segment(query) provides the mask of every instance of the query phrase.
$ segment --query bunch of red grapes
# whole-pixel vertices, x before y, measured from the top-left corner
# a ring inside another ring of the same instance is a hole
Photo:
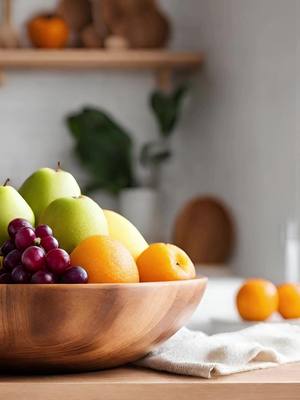
[[[18,218],[11,221],[8,226],[8,233],[10,237],[1,247],[0,252],[3,257],[3,267],[0,273],[0,283],[28,283],[41,284],[64,283],[87,283],[88,279],[88,275],[85,269],[79,266],[71,266],[69,254],[64,250],[60,248],[57,240],[53,235],[52,229],[47,225],[39,225],[34,229],[30,223],[24,219]]]

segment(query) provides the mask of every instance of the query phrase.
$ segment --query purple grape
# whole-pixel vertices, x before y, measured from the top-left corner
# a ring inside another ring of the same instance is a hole
[[[21,263],[21,258],[22,254],[19,250],[15,249],[16,250],[13,250],[5,256],[5,257],[3,261],[3,266],[6,271],[11,271],[17,266]]]
[[[12,283],[11,273],[10,275],[8,272],[4,272],[3,274],[3,271],[0,275],[0,284],[3,284]]]
[[[38,284],[48,284],[55,283],[55,279],[54,275],[50,272],[44,270],[40,270],[33,274],[31,278],[31,283]]]
[[[57,240],[52,236],[46,236],[41,238],[41,244],[40,242],[41,247],[43,247],[47,253],[52,250],[59,247],[59,244]]]
[[[79,267],[74,267],[70,268],[62,275],[61,280],[62,283],[78,284],[83,283],[87,283],[88,281],[88,275],[85,269],[84,268],[77,266]]]
[[[35,233],[37,237],[42,238],[48,236],[52,236],[53,234],[52,229],[47,225],[40,225],[35,229]]]
[[[13,241],[11,240],[6,240],[1,247],[1,248],[0,252],[1,256],[5,256],[10,252],[15,249],[15,246]]]
[[[26,269],[28,271],[33,273],[40,270],[45,267],[46,262],[45,253],[43,249],[37,246],[31,246],[25,250],[22,256],[22,263]]]
[[[27,227],[32,228],[32,226],[27,220],[20,218],[16,218],[9,223],[8,228],[8,233],[12,239],[13,238],[14,238],[17,232],[22,228]]]
[[[31,274],[27,271],[25,269],[23,266],[24,265],[20,265],[16,267],[15,267],[12,272],[11,275],[13,282],[18,283],[26,283],[30,282],[31,276]]]
[[[15,244],[18,249],[23,250],[34,244],[36,237],[35,233],[33,229],[28,227],[24,227],[17,232],[15,236]]]
[[[70,264],[70,257],[68,253],[64,250],[59,248],[55,249],[54,249],[47,253],[46,258],[46,262],[48,267],[50,271],[57,275],[60,275],[69,268]]]

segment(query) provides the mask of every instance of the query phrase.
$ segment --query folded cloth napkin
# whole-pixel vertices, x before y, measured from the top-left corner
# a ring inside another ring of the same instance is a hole
[[[264,368],[273,367],[279,364],[300,361],[300,327],[291,325],[287,323],[261,323],[236,332],[217,334],[211,336],[184,328],[179,331],[159,348],[140,360],[135,364],[149,368],[184,375],[197,376],[207,378]]]

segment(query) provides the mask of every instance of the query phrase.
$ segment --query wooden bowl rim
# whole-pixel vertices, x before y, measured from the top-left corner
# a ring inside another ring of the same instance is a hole
[[[200,284],[207,284],[208,278],[204,276],[200,276],[193,279],[170,281],[144,282],[132,283],[98,283],[76,284],[18,284],[14,283],[6,284],[0,284],[0,290],[5,287],[22,288],[41,288],[45,289],[49,288],[56,289],[90,289],[104,289],[108,288],[110,289],[117,288],[119,289],[123,287],[130,288],[156,287],[167,286],[176,286],[187,285],[195,283]]]

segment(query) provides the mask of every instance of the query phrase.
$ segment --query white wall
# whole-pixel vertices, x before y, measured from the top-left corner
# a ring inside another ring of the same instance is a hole
[[[283,275],[283,257],[282,232],[287,219],[299,216],[299,88],[299,40],[300,36],[299,11],[300,1],[287,0],[201,0],[194,3],[198,10],[199,44],[206,52],[206,65],[198,81],[197,98],[193,105],[194,112],[186,133],[181,135],[182,158],[169,173],[173,180],[169,182],[169,195],[175,194],[175,177],[181,174],[182,180],[176,201],[177,205],[196,191],[209,191],[221,195],[233,209],[238,223],[239,244],[234,263],[236,270],[246,275],[261,275],[280,280]],[[191,17],[195,18],[196,11],[190,8]],[[184,171],[188,172],[188,179],[184,178]]]
[[[171,17],[174,25],[173,48],[203,49],[206,53],[205,66],[193,81],[191,101],[174,141],[176,156],[166,169],[164,178],[165,210],[165,228],[169,230],[175,213],[185,200],[198,193],[215,193],[224,198],[233,210],[238,224],[239,244],[234,263],[236,270],[245,275],[263,275],[278,279],[282,277],[282,255],[281,230],[286,220],[298,212],[296,186],[299,179],[298,145],[299,71],[299,0],[184,0],[162,0],[163,5]],[[43,165],[53,166],[58,159],[83,182],[86,177],[71,154],[72,142],[63,124],[63,116],[85,104],[95,104],[108,109],[134,132],[138,144],[155,134],[155,124],[147,108],[147,95],[152,88],[153,81],[151,73],[74,72],[9,72],[7,86],[0,88],[0,179],[10,176],[17,186],[33,170]],[[15,18],[19,26],[34,9],[44,9],[55,4],[55,0],[15,0]]]

